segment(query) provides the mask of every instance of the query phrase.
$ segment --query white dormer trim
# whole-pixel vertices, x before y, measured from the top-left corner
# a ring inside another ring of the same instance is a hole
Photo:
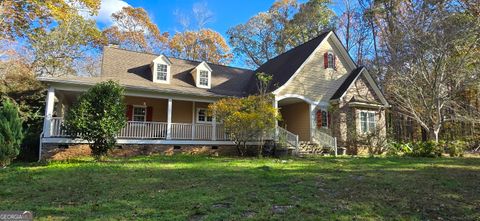
[[[152,81],[156,83],[163,83],[168,84],[170,83],[171,75],[171,64],[172,64],[169,59],[165,56],[164,55],[160,55],[152,61],[151,67],[152,73]],[[161,65],[166,65],[167,67],[167,75],[166,80],[159,80],[157,75],[158,73],[158,66]]]
[[[209,65],[205,62],[201,62],[200,64],[191,71],[191,73],[195,82],[196,87],[201,88],[209,89],[211,88],[211,84],[212,78],[211,76],[212,70]],[[208,85],[204,85],[200,83],[200,73],[202,72],[207,72],[208,74],[208,81],[207,79]]]

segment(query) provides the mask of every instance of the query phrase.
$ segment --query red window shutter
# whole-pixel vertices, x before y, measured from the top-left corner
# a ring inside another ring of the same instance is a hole
[[[128,121],[132,121],[133,110],[133,106],[131,105],[127,105],[127,107],[126,116]]]
[[[328,67],[328,52],[324,53],[324,68],[327,69]]]
[[[316,112],[317,127],[322,127],[322,111],[320,110]]]
[[[328,128],[331,128],[331,116],[330,112],[327,112],[328,126]]]
[[[146,112],[147,112],[146,115],[146,121],[152,121],[153,113],[153,107],[149,106],[148,105]]]

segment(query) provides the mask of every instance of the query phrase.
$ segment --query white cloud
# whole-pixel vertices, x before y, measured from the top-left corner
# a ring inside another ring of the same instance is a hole
[[[123,7],[130,6],[128,3],[122,0],[102,0],[100,9],[98,13],[98,15],[91,17],[93,16],[86,16],[93,19],[102,24],[107,25],[107,26],[112,24],[113,22],[111,17],[112,13],[114,13],[120,11]]]

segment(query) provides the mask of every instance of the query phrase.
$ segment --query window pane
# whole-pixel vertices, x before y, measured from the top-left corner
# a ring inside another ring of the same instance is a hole
[[[376,127],[375,113],[368,113],[369,132],[374,132]]]
[[[208,86],[208,72],[206,71],[200,71],[200,73],[199,84],[204,86]]]
[[[334,55],[331,53],[329,53],[328,56],[328,68],[334,68]]]
[[[360,117],[361,131],[364,133],[368,132],[367,117],[367,113],[365,112],[360,112]]]
[[[205,122],[206,117],[205,114],[205,110],[201,109],[196,113],[198,113],[197,120],[200,122]]]
[[[158,64],[157,67],[157,80],[166,81],[167,79],[167,65],[162,64]]]
[[[326,111],[322,111],[322,127],[327,127],[328,125],[328,117],[327,117],[328,115]]]
[[[133,107],[133,116],[132,120],[135,121],[145,121],[146,119],[145,120],[146,108],[144,107]]]
[[[144,107],[134,107],[134,115],[145,115],[146,110],[145,109]]]

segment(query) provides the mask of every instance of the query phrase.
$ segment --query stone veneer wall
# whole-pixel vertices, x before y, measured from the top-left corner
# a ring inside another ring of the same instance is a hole
[[[340,102],[334,105],[332,117],[333,127],[333,135],[337,137],[338,147],[348,147],[349,140],[348,139],[355,136],[353,133],[361,134],[360,133],[359,111],[363,110],[376,111],[377,126],[380,130],[381,139],[386,137],[386,127],[385,110],[376,107],[368,108],[351,107],[347,104],[354,96],[366,100],[380,102],[380,101],[368,83],[364,76],[360,76],[348,90]]]

